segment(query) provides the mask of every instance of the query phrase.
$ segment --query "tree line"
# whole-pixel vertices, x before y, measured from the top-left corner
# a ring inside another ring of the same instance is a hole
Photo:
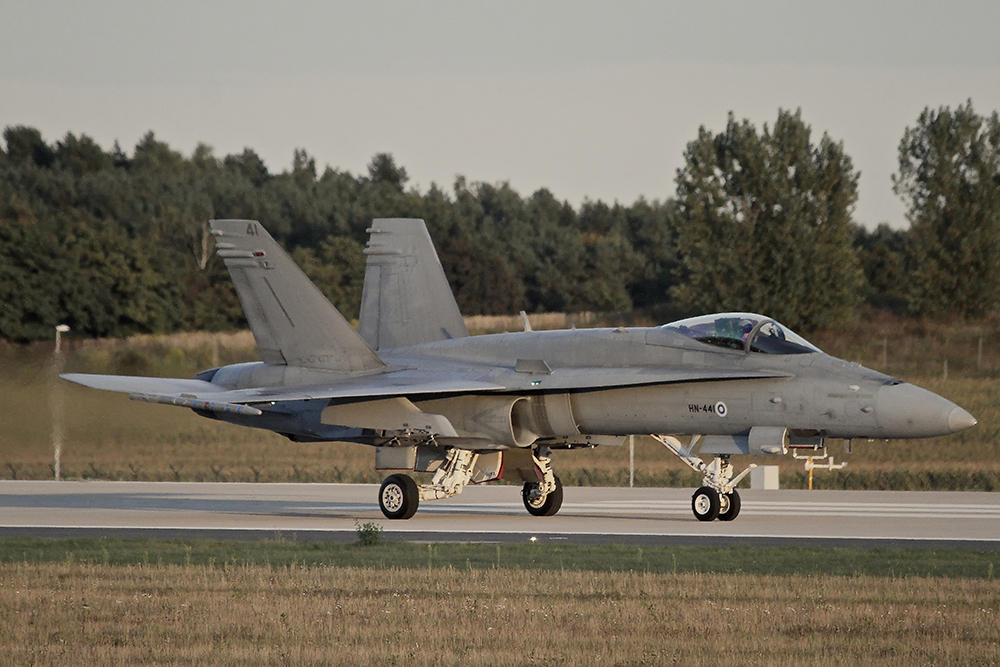
[[[20,342],[49,338],[56,323],[67,323],[80,335],[119,336],[133,333],[228,329],[246,324],[208,228],[210,218],[259,219],[348,319],[358,314],[363,280],[365,231],[376,217],[417,217],[425,219],[463,314],[559,311],[646,311],[677,314],[739,309],[762,312],[805,332],[849,317],[862,303],[903,313],[978,316],[996,309],[1000,298],[1000,127],[997,115],[979,116],[969,102],[956,108],[925,109],[901,140],[893,190],[907,202],[910,228],[866,230],[852,220],[859,175],[842,145],[825,134],[817,140],[799,112],[780,111],[775,122],[760,128],[732,116],[720,134],[702,128],[687,147],[672,197],[624,204],[587,201],[575,208],[544,188],[524,197],[508,185],[456,180],[449,191],[433,183],[425,192],[408,186],[407,171],[388,154],[376,154],[363,174],[318,167],[305,150],[295,150],[291,169],[273,174],[252,149],[219,158],[204,144],[187,157],[147,133],[129,154],[116,144],[108,151],[88,136],[68,134],[50,145],[34,127],[7,126],[0,156],[0,338]]]

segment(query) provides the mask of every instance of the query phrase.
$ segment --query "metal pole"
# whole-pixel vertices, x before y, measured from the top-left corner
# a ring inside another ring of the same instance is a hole
[[[61,473],[61,452],[63,437],[63,416],[64,400],[59,376],[64,366],[64,357],[61,350],[61,334],[69,331],[71,327],[61,324],[55,327],[56,337],[54,353],[52,363],[51,389],[52,431],[51,438],[54,458],[53,469],[55,481],[60,481]]]
[[[634,484],[634,435],[629,435],[629,488],[633,488]]]

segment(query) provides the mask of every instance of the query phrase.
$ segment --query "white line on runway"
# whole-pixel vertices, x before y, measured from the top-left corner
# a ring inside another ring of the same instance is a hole
[[[1000,538],[984,537],[914,537],[835,535],[761,534],[662,533],[642,532],[613,532],[541,530],[537,531],[525,530],[513,533],[540,536],[552,539],[566,539],[561,536],[657,537],[682,538],[761,539],[796,540],[827,540],[929,542],[965,542],[1000,543]],[[331,533],[356,533],[356,528],[301,527],[297,528],[213,526],[150,526],[78,525],[46,525],[41,528],[63,530],[105,530],[109,531],[128,530],[228,532],[269,532],[277,534],[287,534],[312,532]],[[420,528],[405,526],[391,526],[382,528],[386,533],[403,532],[454,535],[455,531],[449,528]],[[508,534],[512,531],[462,530],[460,534],[475,535],[487,535]],[[0,529],[26,528],[22,525],[0,525]]]
[[[745,505],[740,516],[792,516],[853,517],[919,518],[1000,520],[1000,505],[967,505],[961,504],[939,505],[908,503],[837,503],[833,504],[811,503],[784,503],[763,501]],[[661,501],[645,502],[623,501],[609,501],[597,503],[576,503],[563,505],[559,515],[592,514],[609,515],[627,513],[649,516],[690,514],[691,510],[689,501]],[[456,514],[460,513],[519,514],[525,512],[521,503],[490,503],[486,504],[423,504],[420,509],[421,513]],[[330,504],[296,508],[294,512],[334,511],[348,509],[369,509],[369,506]]]
[[[867,503],[837,502],[833,503],[829,502],[768,501],[754,500],[752,506],[784,507],[831,508],[878,508],[911,509],[934,508],[961,509],[976,508],[1000,513],[1000,504],[941,504],[919,503],[883,503],[879,502]],[[663,505],[689,505],[691,501],[683,500],[659,500],[647,501],[625,500],[609,500],[607,501],[580,503],[572,503],[573,507],[588,506],[634,506]],[[744,501],[747,506],[751,506],[751,501]],[[563,507],[571,505],[567,502]],[[512,505],[517,503],[503,503]]]

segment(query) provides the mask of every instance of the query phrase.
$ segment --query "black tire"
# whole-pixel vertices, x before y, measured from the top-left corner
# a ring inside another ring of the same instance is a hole
[[[531,492],[539,486],[538,483],[529,482],[524,484],[522,491],[522,500],[527,511],[534,516],[553,516],[560,510],[563,499],[563,487],[558,477],[555,477],[556,489],[545,496],[537,499],[533,502],[531,500]]]
[[[695,516],[698,520],[708,522],[715,520],[719,516],[720,508],[720,500],[718,492],[709,487],[701,487],[695,493],[692,498],[692,509]]]
[[[732,521],[739,515],[741,508],[741,501],[738,492],[734,489],[732,493],[728,494],[725,494],[728,501],[728,508],[724,511],[720,511],[718,518],[719,521]]]
[[[382,483],[379,493],[379,505],[382,512],[388,519],[410,519],[417,510],[419,503],[419,491],[415,481],[407,475],[396,474],[388,477]]]

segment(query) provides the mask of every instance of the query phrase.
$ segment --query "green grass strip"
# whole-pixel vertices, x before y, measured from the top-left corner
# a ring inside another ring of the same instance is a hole
[[[448,543],[418,544],[375,539],[375,544],[298,542],[278,539],[255,542],[125,539],[103,538],[62,539],[0,538],[0,563],[80,563],[113,566],[167,564],[212,566],[335,567],[480,569],[497,568],[530,570],[625,571],[664,573],[741,573],[753,575],[819,575],[991,579],[1000,572],[1000,551],[920,549],[795,548],[781,547],[690,547],[642,546]]]

